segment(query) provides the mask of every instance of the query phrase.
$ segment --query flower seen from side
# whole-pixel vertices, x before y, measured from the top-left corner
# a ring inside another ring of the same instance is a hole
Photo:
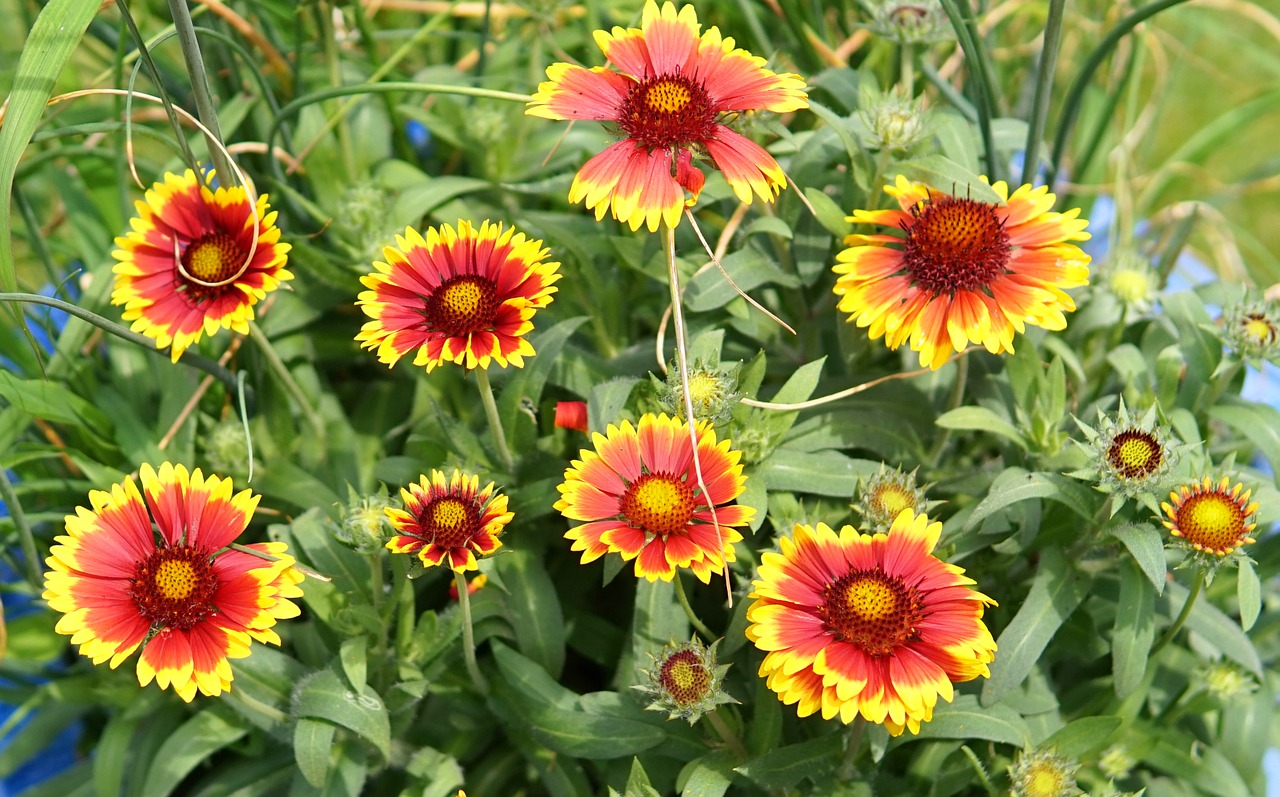
[[[425,567],[444,565],[458,573],[478,569],[477,558],[493,554],[502,544],[499,536],[514,516],[508,509],[507,496],[497,492],[492,482],[480,489],[478,477],[455,470],[448,476],[442,471],[432,470],[430,477],[422,474],[420,481],[400,490],[404,509],[386,508],[385,512],[396,532],[385,546],[394,553],[415,554]]]
[[[739,451],[731,450],[729,440],[717,441],[715,431],[704,423],[697,427],[697,450],[706,492],[700,487],[695,471],[689,425],[678,419],[650,413],[642,416],[635,427],[628,420],[593,435],[594,450],[581,450],[558,487],[562,497],[553,505],[568,519],[583,522],[565,533],[584,565],[612,551],[628,561],[635,560],[634,574],[650,581],[674,579],[678,568],[688,568],[704,583],[735,559],[733,544],[743,539],[736,528],[746,525],[754,515],[755,509],[731,503],[746,489]]]
[[[1004,181],[991,185],[1002,205],[949,195],[901,176],[884,190],[898,201],[900,209],[853,212],[848,221],[896,228],[901,234],[883,233],[847,236],[846,247],[837,256],[835,293],[840,297],[838,308],[875,340],[882,337],[892,350],[907,342],[923,366],[938,369],[955,353],[977,343],[993,353],[1013,352],[1013,335],[1031,325],[1057,331],[1066,327],[1064,312],[1075,310],[1075,302],[1064,290],[1088,284],[1090,258],[1073,241],[1087,240],[1087,220],[1078,218],[1078,208],[1064,213],[1050,212],[1056,197],[1044,188],[1020,187],[1011,196]]]
[[[784,704],[796,704],[800,717],[820,712],[825,719],[837,717],[847,725],[860,715],[868,721],[883,724],[895,737],[907,729],[914,733],[931,718],[938,699],[953,700],[953,684],[987,675],[997,647],[982,618],[986,606],[996,603],[974,589],[962,569],[933,556],[942,525],[907,509],[898,516],[887,534],[864,535],[845,525],[838,533],[824,524],[795,526],[793,536],[780,538],[780,551],[763,553],[747,614],[747,637],[766,654],[759,671]]]
[[[692,725],[704,714],[711,712],[719,705],[738,702],[723,691],[723,679],[730,665],[717,665],[716,648],[718,641],[706,648],[696,637],[689,642],[667,644],[654,660],[652,669],[640,671],[647,677],[647,683],[633,687],[650,695],[655,699],[646,709],[667,712],[669,719],[684,719]]]
[[[155,340],[157,348],[169,347],[174,363],[188,347],[223,328],[248,335],[255,304],[294,275],[285,268],[289,245],[279,241],[280,233],[265,195],[258,196],[253,207],[244,187],[212,188],[213,172],[200,179],[191,169],[180,175],[169,173],[136,203],[138,214],[131,221],[131,230],[115,240],[114,287],[110,303],[124,306],[122,318],[131,323],[131,329]]]
[[[804,81],[797,75],[766,70],[765,60],[735,46],[733,38],[723,38],[715,26],[703,32],[692,4],[677,10],[674,3],[647,1],[642,14],[641,28],[597,30],[595,40],[614,69],[557,63],[548,68],[546,77],[526,110],[531,115],[554,120],[596,120],[615,126],[623,138],[589,160],[577,173],[569,193],[569,202],[582,202],[601,219],[608,213],[634,230],[676,226],[686,206],[695,203],[706,180],[693,158],[706,159],[723,174],[740,202],[749,204],[755,195],[769,203],[787,183],[779,165],[763,148],[725,125],[737,114],[761,111],[785,113],[808,107]]]
[[[470,369],[488,369],[491,363],[523,367],[523,358],[535,354],[525,337],[533,328],[533,315],[552,301],[560,263],[546,261],[549,253],[540,240],[531,239],[509,227],[485,221],[477,231],[468,221],[459,221],[457,230],[448,225],[428,229],[425,238],[411,227],[383,252],[387,262],[374,262],[375,272],[360,278],[367,290],[360,293],[357,304],[369,318],[356,337],[363,348],[375,350],[380,361],[390,366],[416,349],[413,363],[430,371],[448,361]]]
[[[1257,502],[1250,503],[1251,490],[1244,490],[1241,482],[1231,487],[1229,477],[1224,476],[1216,485],[1208,475],[1201,481],[1181,486],[1178,490],[1170,493],[1169,501],[1160,504],[1165,517],[1163,524],[1172,534],[1196,552],[1220,559],[1229,555],[1244,545],[1254,543],[1255,539],[1251,535],[1256,527]]]
[[[1242,360],[1259,366],[1263,360],[1280,364],[1280,303],[1273,301],[1249,302],[1240,302],[1227,308],[1222,318],[1223,334],[1229,347]]]
[[[144,687],[154,679],[161,688],[171,688],[188,703],[198,692],[212,697],[230,689],[234,677],[228,660],[249,656],[251,640],[280,644],[273,625],[300,612],[291,599],[301,596],[302,575],[282,542],[245,545],[262,556],[228,548],[246,528],[260,498],[247,489],[233,495],[231,480],[165,462],[156,470],[145,464],[140,468],[141,492],[132,477],[106,491],[90,491],[90,506],[66,517],[66,535],[57,537],[47,560],[44,597],[51,609],[64,615],[55,627],[96,664],[107,662],[114,669],[141,646],[137,667],[138,680]]]

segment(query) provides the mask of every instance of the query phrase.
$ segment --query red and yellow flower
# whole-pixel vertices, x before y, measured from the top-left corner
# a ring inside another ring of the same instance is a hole
[[[1226,557],[1241,546],[1256,542],[1251,535],[1256,527],[1257,502],[1250,502],[1251,490],[1244,490],[1241,482],[1231,487],[1229,477],[1224,477],[1217,485],[1206,475],[1201,482],[1182,486],[1178,491],[1170,493],[1170,501],[1160,504],[1166,518],[1163,523],[1173,536],[1180,538],[1195,551],[1217,557]]]
[[[1014,332],[1023,332],[1028,324],[1058,331],[1066,326],[1064,312],[1076,309],[1065,289],[1088,284],[1090,257],[1072,242],[1089,239],[1077,208],[1064,213],[1050,212],[1056,197],[1045,188],[1021,187],[1010,196],[1004,181],[990,186],[1002,201],[1001,205],[950,195],[899,176],[895,184],[884,189],[899,202],[900,209],[872,211],[856,210],[847,221],[896,228],[904,234],[849,235],[844,242],[849,246],[837,255],[835,294],[841,297],[838,308],[860,327],[867,327],[872,340],[882,337],[892,350],[909,341],[911,350],[918,351],[921,365],[936,369],[945,363],[953,351],[963,351],[970,343],[980,344],[993,353],[1012,352]]]
[[[427,230],[426,238],[411,228],[383,253],[388,262],[374,262],[375,272],[360,278],[367,291],[361,292],[357,303],[370,318],[356,338],[363,348],[376,350],[380,361],[390,366],[416,348],[414,362],[430,371],[447,361],[469,368],[488,368],[491,362],[522,367],[524,357],[534,355],[534,349],[524,336],[533,329],[532,316],[551,302],[560,263],[544,262],[549,253],[540,240],[527,239],[524,234],[485,220],[478,231],[468,222],[459,220],[457,232],[448,224]]]
[[[808,107],[803,79],[791,73],[778,74],[764,68],[765,60],[736,47],[733,38],[723,38],[715,26],[703,33],[692,5],[677,10],[673,3],[647,0],[639,28],[598,30],[594,37],[614,71],[606,67],[586,68],[565,63],[552,64],[526,112],[531,115],[554,120],[592,120],[612,123],[625,137],[590,159],[577,174],[568,195],[571,203],[584,202],[601,220],[607,211],[636,231],[642,224],[655,232],[662,223],[675,228],[685,207],[695,203],[706,179],[694,163],[694,156],[705,157],[722,173],[740,201],[750,204],[754,195],[771,202],[787,183],[780,167],[764,149],[724,124],[736,114],[756,111],[789,112]]]
[[[55,630],[70,636],[82,655],[115,668],[141,646],[136,675],[143,687],[154,679],[162,689],[171,687],[188,703],[198,691],[212,697],[230,689],[233,674],[228,660],[249,656],[251,639],[279,645],[281,639],[272,628],[278,620],[299,615],[299,608],[289,599],[301,596],[302,575],[282,542],[245,545],[263,557],[228,548],[246,527],[260,498],[247,489],[233,496],[231,481],[165,462],[156,472],[149,464],[140,467],[141,493],[131,477],[107,491],[90,491],[91,510],[81,507],[65,520],[66,536],[58,536],[47,560],[44,597],[52,609],[63,614]]]
[[[882,723],[895,736],[908,729],[917,734],[921,723],[930,720],[938,698],[953,700],[953,684],[987,675],[997,647],[982,619],[985,607],[996,603],[974,589],[962,569],[934,557],[942,525],[905,509],[886,534],[863,535],[846,525],[837,533],[825,525],[796,525],[793,537],[780,538],[781,552],[763,553],[748,612],[747,637],[766,654],[759,673],[785,704],[796,704],[801,717],[820,711],[825,719],[836,717],[848,725],[859,714],[869,722]]]
[[[191,169],[180,176],[169,173],[135,204],[139,214],[131,222],[132,230],[116,240],[115,284],[110,303],[124,306],[123,319],[132,322],[131,329],[154,339],[158,348],[169,347],[174,362],[194,343],[225,328],[247,335],[255,304],[294,275],[284,268],[290,246],[279,241],[280,231],[275,225],[277,213],[269,210],[266,194],[258,197],[253,207],[244,187],[211,188],[212,171],[201,181]]]
[[[704,583],[736,558],[733,545],[743,538],[735,528],[746,525],[754,515],[754,508],[729,504],[746,489],[739,451],[731,450],[728,440],[718,442],[713,429],[701,423],[697,431],[697,452],[706,492],[700,488],[695,470],[689,425],[678,418],[646,413],[635,427],[628,420],[593,436],[594,451],[583,450],[566,473],[555,508],[567,518],[584,522],[565,533],[584,565],[609,552],[620,554],[626,561],[635,560],[635,575],[651,581],[673,579],[678,568],[688,568]]]
[[[515,515],[508,511],[508,497],[496,491],[492,482],[480,490],[478,477],[466,475],[456,469],[448,478],[442,471],[432,470],[430,477],[422,475],[419,482],[400,489],[404,509],[386,508],[386,514],[398,532],[385,546],[394,553],[416,554],[423,565],[428,567],[445,564],[457,573],[478,569],[477,557],[490,555],[503,545],[498,536]]]

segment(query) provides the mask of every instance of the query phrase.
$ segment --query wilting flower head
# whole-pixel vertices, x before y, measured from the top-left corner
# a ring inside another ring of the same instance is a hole
[[[405,509],[386,508],[385,512],[398,533],[385,544],[394,553],[416,554],[423,565],[428,567],[445,564],[457,573],[478,569],[476,557],[493,554],[503,543],[497,538],[514,516],[507,508],[507,496],[496,492],[492,482],[480,490],[478,477],[465,475],[456,469],[448,479],[442,471],[432,470],[429,478],[422,474],[420,481],[400,490]]]
[[[1014,763],[1009,769],[1013,797],[1074,797],[1084,794],[1077,788],[1075,776],[1080,767],[1079,763],[1059,755],[1054,750],[1037,750],[1031,751],[1021,751]]]
[[[777,74],[764,67],[765,60],[737,47],[714,26],[703,33],[692,4],[678,10],[671,2],[646,1],[640,28],[600,30],[594,36],[608,61],[620,71],[555,63],[546,70],[549,80],[541,84],[526,113],[553,120],[593,120],[612,123],[625,138],[590,159],[578,172],[570,189],[569,202],[582,202],[601,219],[608,212],[635,230],[644,225],[655,232],[662,223],[675,228],[686,205],[696,201],[706,179],[693,162],[694,155],[707,158],[722,173],[741,202],[750,204],[753,194],[768,202],[787,184],[781,168],[765,150],[725,125],[735,114],[755,111],[790,112],[808,107],[803,80],[795,74]]]
[[[281,542],[246,545],[264,557],[228,548],[245,529],[260,498],[247,489],[233,496],[231,481],[165,462],[157,471],[145,463],[140,469],[141,493],[131,477],[107,491],[90,491],[91,509],[80,507],[65,519],[66,536],[58,536],[47,560],[44,597],[52,609],[64,615],[55,627],[96,664],[108,662],[113,669],[142,646],[136,672],[143,687],[154,678],[161,688],[172,688],[184,701],[191,701],[197,691],[212,696],[230,689],[233,674],[228,660],[250,655],[250,639],[279,645],[280,639],[272,628],[278,620],[300,614],[292,599],[300,596],[303,576]]]
[[[1166,518],[1163,523],[1173,536],[1181,538],[1188,546],[1198,552],[1218,558],[1225,557],[1243,545],[1255,542],[1251,534],[1256,526],[1257,502],[1249,503],[1251,492],[1238,483],[1232,488],[1228,477],[1224,476],[1216,486],[1208,475],[1201,482],[1184,485],[1170,495],[1170,501],[1160,504]]]
[[[869,477],[859,479],[856,502],[852,506],[862,517],[859,527],[862,531],[887,532],[904,509],[919,514],[926,514],[937,502],[928,501],[923,487],[917,486],[915,470],[906,474],[900,468],[890,469],[882,463],[877,472]]]
[[[780,553],[763,553],[748,612],[747,637],[766,654],[759,673],[785,704],[796,704],[802,718],[820,710],[825,720],[837,716],[847,725],[859,714],[872,723],[883,723],[895,737],[908,728],[914,733],[931,717],[938,698],[953,700],[953,684],[987,675],[997,647],[981,618],[986,606],[996,603],[974,589],[962,569],[933,556],[942,525],[907,509],[898,516],[887,534],[863,535],[846,525],[837,533],[824,524],[795,526],[793,537],[780,537]]]
[[[903,44],[924,43],[950,38],[954,33],[939,0],[883,0],[873,8],[873,19],[870,26],[873,31],[886,38]]]
[[[426,239],[411,227],[383,252],[387,262],[374,262],[375,272],[360,278],[367,291],[361,292],[357,303],[372,320],[364,324],[356,338],[364,349],[376,349],[380,361],[390,366],[415,348],[414,365],[425,366],[428,372],[447,361],[469,368],[488,368],[490,364],[523,366],[523,358],[535,352],[524,336],[533,329],[532,316],[552,301],[559,262],[543,262],[549,253],[540,240],[526,239],[525,235],[486,220],[477,232],[468,221],[459,221],[457,231],[448,225],[428,229]]]
[[[840,297],[839,310],[850,314],[848,320],[868,329],[872,340],[882,337],[892,350],[909,341],[924,367],[940,368],[954,351],[963,351],[970,343],[981,344],[993,353],[1012,352],[1014,332],[1023,332],[1027,323],[1056,331],[1065,328],[1064,311],[1075,310],[1075,303],[1063,290],[1087,284],[1090,258],[1071,242],[1088,239],[1087,220],[1077,218],[1078,208],[1065,213],[1049,212],[1056,198],[1043,187],[1022,186],[1010,196],[1003,180],[990,186],[1005,204],[994,204],[946,194],[899,176],[895,185],[884,189],[899,202],[901,210],[855,211],[848,221],[897,228],[905,234],[850,235],[844,241],[850,247],[837,254],[835,293]]]
[[[211,189],[212,171],[201,181],[191,169],[180,176],[169,173],[136,203],[138,214],[131,222],[132,230],[114,241],[119,248],[113,252],[115,281],[111,304],[124,305],[123,320],[132,322],[131,329],[156,340],[157,348],[170,347],[173,361],[204,335],[214,335],[220,328],[248,334],[248,322],[254,318],[253,305],[294,275],[284,268],[290,246],[280,242],[275,212],[269,210],[266,194],[256,198],[257,225],[245,188],[237,187]]]
[[[743,538],[734,527],[746,526],[756,511],[750,507],[729,504],[746,489],[739,452],[730,449],[728,440],[717,443],[715,431],[703,423],[697,429],[698,456],[707,493],[702,492],[695,471],[688,423],[665,415],[645,414],[635,428],[628,420],[593,435],[594,451],[583,450],[565,474],[565,480],[558,488],[562,496],[553,506],[567,518],[584,522],[564,535],[573,542],[572,550],[583,552],[581,562],[588,563],[608,552],[620,553],[627,562],[635,558],[635,575],[651,581],[674,579],[677,567],[689,568],[704,584],[736,556],[732,545]]]
[[[742,397],[742,393],[736,390],[740,365],[736,363],[725,370],[696,360],[688,370],[688,389],[695,419],[717,425],[727,422]],[[684,389],[680,377],[679,368],[669,368],[665,381],[658,384],[658,400],[663,409],[676,416],[683,418],[685,414]]]
[[[554,413],[554,427],[559,428],[569,429],[587,433],[589,427],[588,407],[586,402],[576,401],[562,401],[556,403]]]
[[[714,710],[718,705],[738,702],[723,691],[723,679],[730,665],[717,665],[715,649],[718,641],[707,648],[695,637],[689,642],[664,646],[660,656],[654,658],[653,669],[640,671],[648,678],[648,683],[633,687],[656,698],[646,709],[667,712],[669,719],[684,719],[692,725],[704,714]]]
[[[1078,420],[1077,424],[1088,439],[1093,461],[1091,468],[1071,474],[1085,478],[1096,478],[1099,490],[1129,498],[1153,492],[1158,489],[1180,456],[1180,448],[1174,444],[1170,430],[1157,422],[1157,407],[1153,405],[1138,419],[1131,418],[1122,398],[1115,417],[1099,412],[1098,430]]]
[[[1243,360],[1255,363],[1265,360],[1280,363],[1280,303],[1272,301],[1260,302],[1242,302],[1229,307],[1223,314],[1223,333],[1229,346]]]

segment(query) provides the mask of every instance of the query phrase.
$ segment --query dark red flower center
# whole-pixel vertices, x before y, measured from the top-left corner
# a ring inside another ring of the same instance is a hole
[[[468,501],[453,495],[447,495],[431,499],[417,514],[416,519],[421,530],[421,537],[444,549],[453,549],[466,547],[481,530],[481,519],[480,510],[473,501]]]
[[[907,236],[904,242],[903,264],[916,283],[923,289],[937,295],[950,295],[962,290],[971,291],[984,288],[1003,272],[1010,259],[1011,251],[1008,234],[996,212],[996,205],[943,195],[912,208],[913,221],[902,224]]]
[[[632,526],[653,534],[664,536],[686,529],[696,510],[693,492],[686,482],[670,474],[660,473],[644,474],[630,484],[620,501],[622,514]]]
[[[904,584],[901,576],[889,576],[878,567],[870,570],[852,570],[823,589],[823,605],[818,610],[826,626],[838,640],[849,642],[871,656],[886,656],[916,637],[916,627],[924,616],[923,601],[917,589]]]
[[[622,104],[619,125],[629,138],[639,141],[651,149],[665,149],[707,140],[714,132],[716,113],[710,98],[702,84],[682,75],[665,75],[647,78],[634,84]]]
[[[1248,535],[1247,516],[1241,503],[1219,490],[1215,489],[1207,492],[1199,492],[1191,495],[1177,508],[1176,517],[1177,530],[1188,543],[1205,550],[1219,552],[1228,552],[1240,545]]]
[[[1163,460],[1163,452],[1158,440],[1151,433],[1138,429],[1127,429],[1115,435],[1106,453],[1106,458],[1114,473],[1124,479],[1135,480],[1146,478],[1158,470]]]
[[[486,277],[474,275],[461,275],[445,281],[430,295],[425,298],[423,311],[429,329],[451,337],[462,337],[479,332],[493,330],[500,303],[497,297],[496,284]]]
[[[230,280],[236,276],[245,265],[246,255],[232,236],[224,232],[213,232],[205,235],[188,245],[181,255],[181,263],[187,275],[195,279],[189,283],[202,288],[208,288]]]
[[[659,680],[663,689],[677,705],[683,708],[699,701],[706,697],[712,682],[712,675],[694,650],[678,650],[666,658],[660,666]]]
[[[218,610],[213,603],[219,584],[207,552],[193,548],[180,546],[157,550],[146,559],[138,563],[130,583],[129,593],[143,618],[154,628],[188,630]]]

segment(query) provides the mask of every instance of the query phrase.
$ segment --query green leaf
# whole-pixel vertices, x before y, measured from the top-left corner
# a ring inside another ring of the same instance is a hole
[[[228,720],[214,709],[206,709],[195,714],[167,738],[155,755],[144,782],[143,793],[151,797],[164,797],[172,792],[188,774],[214,753],[241,738],[249,731],[243,723]]]
[[[733,756],[726,751],[716,751],[690,761],[682,770],[676,784],[681,788],[681,797],[724,797],[733,781]]]
[[[674,590],[669,583],[638,580],[632,617],[630,654],[620,661],[616,683],[634,683],[637,667],[648,667],[650,663],[649,654],[656,655],[670,641],[683,641],[689,638],[690,629],[688,619],[676,600]]]
[[[1237,623],[1214,606],[1202,595],[1196,602],[1187,621],[1186,626],[1223,654],[1245,667],[1257,677],[1262,678],[1263,667],[1256,649]],[[1156,605],[1157,611],[1164,616],[1171,618],[1179,613],[1189,592],[1187,588],[1176,582],[1170,582],[1163,596],[1158,599]]]
[[[816,218],[823,228],[838,238],[842,238],[853,231],[853,226],[845,220],[849,213],[840,207],[833,199],[816,187],[806,187],[803,192],[813,208]]]
[[[957,739],[980,739],[1023,747],[1028,745],[1030,736],[1024,720],[1018,712],[1006,705],[980,706],[977,698],[972,695],[958,695],[952,703],[939,703],[930,722],[922,723],[920,733],[914,738]]]
[[[342,641],[339,651],[339,658],[343,672],[352,688],[356,690],[362,690],[366,684],[367,670],[367,648],[368,638],[364,636],[348,637]]]
[[[777,284],[787,287],[797,287],[799,283],[795,276],[784,271],[774,262],[755,248],[747,247],[727,254],[720,261],[725,271],[743,292],[748,292],[763,284]],[[713,266],[689,280],[685,294],[685,305],[692,312],[703,312],[721,307],[738,297],[738,293],[720,271]]]
[[[1134,524],[1120,526],[1110,531],[1111,535],[1121,541],[1129,551],[1134,561],[1150,581],[1158,594],[1162,594],[1166,580],[1167,566],[1162,536],[1158,530],[1147,524]]]
[[[506,590],[504,601],[516,638],[517,645],[522,654],[537,662],[550,674],[558,676],[565,660],[565,632],[563,614],[554,584],[547,572],[542,560],[527,550],[515,550],[495,560],[495,567],[499,572]]]
[[[1254,568],[1252,561],[1246,557],[1240,557],[1237,576],[1237,597],[1241,619],[1242,630],[1248,632],[1254,625],[1259,615],[1261,607],[1261,588],[1259,578]]]
[[[813,361],[806,363],[795,370],[792,375],[778,391],[770,401],[774,403],[799,403],[809,399],[817,385],[826,357],[824,356]]]
[[[629,377],[622,377],[598,384],[592,387],[588,400],[590,431],[604,433],[608,425],[617,421],[627,403],[634,388],[641,380]]]
[[[1029,594],[1013,619],[997,639],[998,652],[991,668],[993,676],[984,683],[981,695],[982,706],[991,707],[1025,680],[1060,626],[1083,600],[1088,589],[1058,549],[1046,549],[1042,555]]]
[[[633,758],[625,791],[625,797],[661,797],[651,784],[642,764],[638,758]]]
[[[1154,639],[1154,611],[1155,589],[1144,573],[1133,562],[1123,562],[1120,567],[1120,593],[1112,639],[1112,653],[1114,688],[1117,696],[1124,698],[1141,684],[1146,671],[1148,655]]]
[[[994,190],[976,174],[943,156],[934,154],[898,163],[890,172],[890,176],[898,172],[912,180],[924,183],[937,190],[983,202],[1001,205],[1002,200]]]
[[[519,442],[530,447],[534,446],[536,429],[532,429],[522,408],[529,403],[536,407],[541,399],[546,381],[570,337],[587,319],[584,315],[563,320],[546,330],[530,334],[529,338],[536,351],[536,356],[528,360],[524,368],[516,369],[503,384],[498,402],[503,425],[509,435],[513,435],[517,430],[524,430],[527,435],[516,438]]]
[[[1209,410],[1209,417],[1233,428],[1248,441],[1258,447],[1276,472],[1276,484],[1280,487],[1280,412],[1273,407],[1248,401],[1239,397],[1229,395],[1224,397]]]
[[[1108,715],[1084,717],[1074,720],[1056,732],[1038,746],[1054,749],[1057,753],[1068,758],[1079,760],[1086,760],[1107,746],[1112,734],[1121,726],[1121,717]]]
[[[762,477],[770,491],[785,491],[800,492],[851,499],[855,490],[858,477],[874,473],[879,464],[865,460],[853,459],[842,453],[830,450],[809,453],[780,448],[754,470],[756,477]]]
[[[490,188],[492,184],[485,180],[466,177],[445,175],[429,177],[412,185],[404,187],[396,199],[391,214],[391,219],[402,225],[411,225],[448,201],[465,194]]]
[[[0,132],[0,290],[14,293],[18,288],[12,248],[13,230],[12,189],[18,164],[42,117],[58,76],[74,51],[84,32],[99,10],[99,4],[88,0],[51,0],[41,11],[22,45]]]
[[[789,790],[807,776],[816,784],[824,784],[828,776],[840,762],[844,747],[844,734],[831,733],[808,741],[781,747],[750,760],[735,770],[766,789],[773,790]]]
[[[299,770],[309,784],[317,788],[323,788],[328,779],[331,752],[336,732],[336,726],[326,721],[304,718],[300,718],[295,725],[293,742],[295,759]]]
[[[1018,429],[988,408],[980,406],[963,406],[947,412],[937,418],[935,422],[941,428],[963,430],[976,430],[994,433],[1010,440],[1024,450],[1028,448],[1027,440]]]
[[[1083,518],[1091,518],[1091,509],[1097,502],[1097,497],[1080,483],[1059,474],[1042,472],[1028,472],[1021,468],[1012,467],[1007,469],[996,478],[983,501],[978,504],[966,522],[965,528],[970,529],[998,511],[1019,502],[1037,498],[1046,498],[1065,505]]]
[[[359,694],[348,688],[333,670],[321,670],[303,681],[299,686],[294,701],[295,713],[300,717],[326,720],[354,732],[369,742],[387,759],[390,752],[390,726],[388,713],[378,693],[367,685]]]
[[[37,418],[56,423],[63,423],[87,430],[105,439],[110,439],[112,425],[108,418],[92,404],[78,397],[66,385],[38,380],[23,380],[6,370],[0,370],[0,395],[12,405]]]
[[[93,780],[95,793],[101,797],[118,797],[121,793],[126,771],[133,762],[131,754],[135,731],[143,718],[115,712],[108,720],[95,746],[95,754],[93,758]]]

